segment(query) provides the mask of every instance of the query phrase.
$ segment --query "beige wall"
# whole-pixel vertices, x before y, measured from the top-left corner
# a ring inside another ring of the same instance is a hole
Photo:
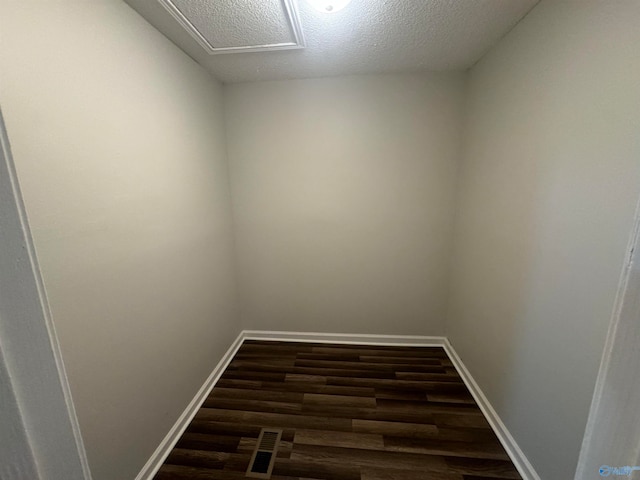
[[[224,86],[229,156],[239,262],[239,278],[243,327],[251,329],[364,333],[443,334],[454,190],[462,103],[463,75],[456,74],[363,76],[244,84]]]
[[[470,72],[467,133],[459,187],[460,205],[457,219],[451,299],[447,330],[450,340],[543,480],[565,480],[573,477],[615,295],[640,189],[640,27],[640,3],[634,0],[610,2],[583,0],[579,1],[543,1]]]
[[[0,98],[38,254],[94,480],[133,479],[239,332],[237,319],[230,214],[220,88],[212,78],[122,2],[99,0],[71,2],[2,0],[0,20],[1,85]]]

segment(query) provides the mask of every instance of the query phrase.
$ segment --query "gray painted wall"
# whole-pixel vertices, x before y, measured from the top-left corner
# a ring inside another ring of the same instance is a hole
[[[443,334],[451,238],[454,190],[462,110],[464,75],[454,74],[382,75],[226,85],[225,89],[227,133],[238,250],[242,316],[245,329],[372,333]]]
[[[94,480],[120,480],[134,478],[239,332],[233,261],[234,257],[220,87],[210,76],[122,2],[107,0],[50,2],[2,0],[0,56],[2,75],[1,100],[28,216]]]
[[[451,297],[446,334],[543,480],[565,480],[573,477],[632,224],[635,206],[640,192],[640,54],[640,3],[634,0],[607,2],[586,0],[580,1],[543,1],[470,72],[466,134],[460,180]]]

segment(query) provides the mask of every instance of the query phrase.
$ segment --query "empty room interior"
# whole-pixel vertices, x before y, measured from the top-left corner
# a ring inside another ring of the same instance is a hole
[[[2,158],[0,169],[0,477],[4,480],[153,480],[271,478],[275,480],[592,480],[608,476],[640,479],[639,274],[634,259],[640,192],[640,1],[627,0],[0,0],[0,87]]]

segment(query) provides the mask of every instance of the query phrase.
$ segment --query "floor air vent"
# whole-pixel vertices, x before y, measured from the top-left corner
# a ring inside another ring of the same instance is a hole
[[[278,446],[282,435],[282,430],[274,429],[262,429],[259,436],[256,448],[251,458],[246,474],[247,477],[266,479],[270,479],[273,468]]]

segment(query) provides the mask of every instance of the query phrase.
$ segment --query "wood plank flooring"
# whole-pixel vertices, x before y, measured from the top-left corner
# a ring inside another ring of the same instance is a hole
[[[336,345],[283,342],[245,341],[229,366],[157,474],[155,480],[243,479],[262,427],[284,429],[271,479],[278,480],[470,480],[521,479],[510,460],[442,348]]]

